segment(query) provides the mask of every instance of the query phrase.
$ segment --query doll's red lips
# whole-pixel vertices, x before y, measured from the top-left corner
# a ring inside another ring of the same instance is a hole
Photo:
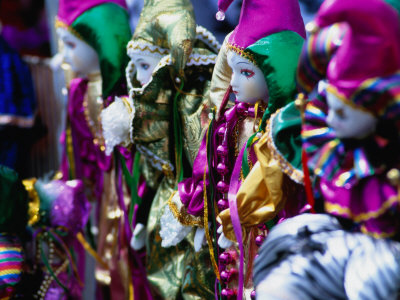
[[[238,92],[236,91],[231,91],[235,94],[238,94]]]

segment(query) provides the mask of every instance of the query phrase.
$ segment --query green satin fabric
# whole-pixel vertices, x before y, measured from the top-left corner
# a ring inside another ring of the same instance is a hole
[[[125,69],[128,63],[129,59],[126,53],[126,46],[130,39],[131,35],[131,31],[129,25],[129,19],[127,11],[118,5],[113,3],[107,3],[93,7],[81,15],[73,22],[71,26],[97,53],[99,57],[101,73],[103,82],[102,92],[103,98],[107,98],[111,94],[116,91],[125,80]]]
[[[19,175],[13,170],[4,166],[0,165],[0,232],[20,234],[24,233],[28,217],[28,195],[24,187],[19,178]]]
[[[245,49],[253,54],[256,61],[263,73],[268,87],[269,97],[268,105],[264,115],[267,115],[266,119],[279,108],[294,100],[296,92],[296,85],[295,80],[296,70],[304,39],[296,33],[291,31],[282,31],[263,38]]]
[[[163,299],[183,299],[187,300],[214,299],[214,289],[215,277],[211,263],[207,247],[203,247],[200,252],[196,253],[193,246],[194,234],[194,229],[184,240],[174,247],[165,248],[161,247],[161,238],[159,234],[160,226],[159,221],[173,189],[164,177],[153,200],[147,225],[147,269],[148,279],[154,290],[155,294]]]
[[[301,156],[302,150],[301,129],[302,123],[300,111],[295,106],[294,102],[287,105],[279,111],[273,120],[272,129],[272,138],[277,149],[282,156],[296,169],[302,171],[302,165]]]

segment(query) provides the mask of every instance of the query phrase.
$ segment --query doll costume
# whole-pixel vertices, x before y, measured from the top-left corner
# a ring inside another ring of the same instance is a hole
[[[224,235],[233,240],[239,240],[246,245],[246,260],[249,252],[254,252],[254,241],[248,242],[249,238],[254,239],[254,234],[244,230],[243,237],[238,238],[232,227],[230,204],[227,194],[232,194],[234,203],[236,193],[242,181],[257,160],[253,147],[253,138],[257,139],[253,124],[258,124],[265,113],[264,121],[259,130],[265,129],[265,121],[277,109],[292,100],[295,92],[294,77],[297,60],[305,35],[304,27],[297,1],[287,1],[283,3],[259,1],[244,1],[239,24],[228,38],[227,48],[245,58],[261,69],[268,87],[269,99],[267,104],[252,104],[236,101],[231,108],[226,108],[227,101],[231,88],[227,89],[225,97],[219,110],[219,118],[211,122],[194,163],[192,177],[184,180],[178,185],[179,197],[174,197],[170,203],[170,209],[174,212],[174,207],[179,208],[180,215],[184,213],[189,217],[184,217],[174,214],[179,221],[190,219],[196,223],[182,223],[186,225],[204,227],[210,249],[210,253],[213,257],[218,259],[218,254],[222,255],[218,266],[215,259],[213,265],[215,273],[223,280],[221,294],[228,297],[235,297],[234,284],[237,280],[236,271],[224,266],[228,264],[237,264],[229,257],[232,250],[221,254],[216,250],[211,250],[216,245],[216,238],[214,234],[214,246],[209,231],[208,222],[214,223],[211,227],[216,230],[216,219],[223,224]],[[219,1],[220,14],[224,12],[232,1]],[[246,273],[246,279],[251,273],[251,262]],[[240,290],[243,286],[243,280],[239,286],[238,297],[242,297]],[[246,214],[244,209],[238,212],[240,218]],[[268,19],[264,18],[272,11],[275,13]],[[252,283],[246,280],[246,287],[251,287]],[[285,61],[280,57],[284,53]],[[251,254],[248,261],[252,261]],[[242,169],[242,160],[244,165]]]
[[[70,178],[83,180],[85,185],[89,200],[97,203],[96,221],[99,231],[97,243],[97,255],[107,262],[104,264],[97,262],[95,275],[97,282],[106,289],[110,287],[115,296],[126,297],[130,292],[131,280],[127,265],[129,265],[128,254],[129,241],[128,232],[124,229],[124,214],[120,214],[121,210],[117,191],[122,188],[122,183],[118,182],[118,169],[113,166],[112,158],[105,154],[104,140],[102,133],[100,118],[101,109],[113,100],[114,96],[126,94],[125,69],[128,62],[128,57],[124,50],[130,38],[129,18],[126,9],[126,4],[124,0],[106,1],[102,0],[84,1],[60,1],[56,22],[56,26],[64,28],[93,48],[98,55],[100,70],[100,74],[89,74],[88,78],[75,78],[70,82],[67,112],[67,126],[64,138],[66,150],[63,156],[62,165],[63,180]],[[128,194],[124,191],[124,195],[128,198]],[[120,228],[123,233],[118,234]],[[131,155],[126,152],[127,158]]]
[[[352,229],[377,237],[397,237],[399,226],[398,218],[399,208],[397,198],[397,188],[387,179],[386,174],[390,169],[398,167],[399,161],[398,153],[399,145],[398,127],[399,119],[397,115],[398,105],[400,58],[400,26],[398,12],[384,2],[371,0],[366,2],[354,2],[347,4],[343,1],[332,1],[322,6],[315,21],[315,28],[303,52],[299,65],[299,84],[306,91],[310,91],[319,79],[327,78],[326,88],[320,89],[318,95],[307,104],[305,112],[305,122],[302,132],[304,148],[308,157],[308,167],[315,175],[315,195],[321,195],[324,210],[328,213],[351,221]],[[338,138],[334,129],[327,126],[326,119],[328,114],[327,93],[333,94],[347,105],[373,115],[378,121],[374,132],[365,137],[357,138]],[[390,65],[385,61],[388,57],[392,58]],[[364,24],[366,17],[373,23]],[[332,37],[335,42],[328,45]]]
[[[193,249],[193,236],[189,236],[175,248],[162,248],[159,232],[161,215],[178,181],[189,174],[201,140],[202,130],[207,120],[209,84],[219,45],[214,36],[204,28],[196,25],[192,5],[186,0],[157,1],[146,1],[134,34],[127,47],[128,54],[132,59],[126,70],[129,89],[129,99],[125,103],[130,115],[128,119],[130,123],[130,131],[129,140],[124,144],[133,144],[140,158],[140,172],[149,187],[155,191],[155,197],[144,197],[140,206],[151,203],[146,229],[146,261],[147,277],[152,288],[154,297],[161,297],[165,299],[173,299],[181,297],[185,299],[209,299],[213,296],[214,283],[207,250],[196,254]],[[134,76],[136,69],[133,58],[138,54],[160,58],[153,71],[150,81],[141,86]]]
[[[28,219],[28,195],[23,186],[17,173],[6,166],[0,165],[0,207],[1,211],[0,220],[0,299],[11,299],[16,295],[18,286],[21,281],[25,257],[22,244]]]

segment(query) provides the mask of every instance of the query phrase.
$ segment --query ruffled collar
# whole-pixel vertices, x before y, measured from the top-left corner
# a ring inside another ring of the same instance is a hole
[[[350,188],[361,179],[370,176],[383,173],[389,167],[382,162],[385,161],[385,150],[392,141],[383,138],[375,134],[368,137],[362,140],[348,139],[339,139],[335,134],[334,130],[327,126],[326,119],[328,112],[328,108],[325,97],[325,90],[313,100],[308,103],[305,112],[305,122],[302,131],[303,146],[308,156],[308,167],[318,176],[332,181],[334,185],[341,187]],[[391,162],[392,167],[396,166],[394,162]]]

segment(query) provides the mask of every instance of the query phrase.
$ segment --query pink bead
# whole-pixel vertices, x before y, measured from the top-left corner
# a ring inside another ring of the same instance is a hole
[[[226,265],[230,264],[234,261],[233,258],[229,252],[223,252],[219,257],[219,261],[222,265]]]
[[[227,185],[225,182],[221,181],[220,180],[217,184],[217,190],[221,193],[227,193],[229,189],[228,183]]]
[[[226,157],[228,154],[228,148],[226,146],[220,145],[217,148],[217,155],[221,156],[222,157]]]
[[[222,176],[227,174],[228,172],[228,168],[225,164],[221,163],[220,162],[217,166],[217,170],[218,174],[222,175]]]
[[[250,117],[254,118],[255,116],[255,112],[254,105],[253,107],[249,107],[247,111],[247,115]]]
[[[256,298],[256,292],[257,291],[253,290],[250,295],[251,299],[251,300],[255,300]]]
[[[223,289],[221,292],[221,293],[224,298],[225,299],[229,300],[234,299],[235,295],[236,296],[234,291],[230,289]]]
[[[230,272],[226,270],[223,270],[220,274],[222,282],[224,283],[228,283],[230,278]]]
[[[224,136],[226,131],[226,127],[224,126],[222,126],[218,129],[217,134],[221,137],[223,137]]]
[[[265,236],[261,235],[258,235],[255,240],[256,245],[259,247],[261,246],[265,239]]]
[[[217,204],[219,211],[222,211],[228,208],[229,208],[229,204],[227,200],[223,199],[220,199],[217,203]]]
[[[241,102],[239,103],[238,103],[236,107],[236,111],[237,111],[239,115],[247,115],[247,107],[248,107],[246,103]]]

